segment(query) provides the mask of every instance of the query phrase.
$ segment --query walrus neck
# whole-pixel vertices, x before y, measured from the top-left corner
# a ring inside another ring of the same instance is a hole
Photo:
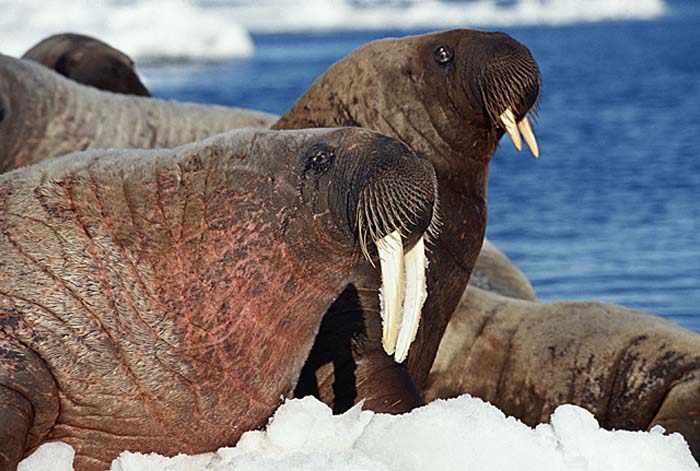
[[[434,166],[439,184],[441,189],[442,194],[443,190],[461,195],[472,195],[476,197],[485,199],[487,190],[488,169],[490,159],[482,159],[474,158],[467,154],[456,151],[448,158],[442,158],[439,160],[429,157]]]
[[[316,83],[307,93],[294,103],[294,105],[270,128],[274,130],[338,127],[367,127],[359,123],[348,107],[333,90]]]

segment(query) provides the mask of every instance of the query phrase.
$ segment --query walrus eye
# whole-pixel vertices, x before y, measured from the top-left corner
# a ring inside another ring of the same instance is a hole
[[[329,170],[333,162],[335,156],[333,151],[328,149],[320,149],[310,154],[305,170],[310,171],[317,175],[325,173]]]
[[[437,47],[434,53],[434,57],[436,61],[440,64],[445,64],[453,60],[454,55],[452,48],[446,45],[442,45]]]

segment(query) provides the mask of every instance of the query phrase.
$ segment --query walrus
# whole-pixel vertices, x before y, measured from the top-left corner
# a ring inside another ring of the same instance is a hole
[[[35,62],[0,55],[0,107],[4,110],[0,127],[0,173],[79,150],[116,147],[150,148],[173,147],[205,138],[226,130],[250,126],[266,128],[278,118],[268,113],[220,106],[209,106],[110,93],[76,83]]]
[[[517,147],[522,148],[523,139],[536,157],[540,153],[527,116],[535,110],[540,90],[540,75],[537,64],[527,48],[506,34],[461,29],[397,39],[384,39],[368,43],[335,64],[316,80],[305,94],[273,125],[272,129],[294,129],[335,126],[363,126],[402,140],[434,165],[438,179],[440,210],[443,225],[440,238],[430,249],[430,270],[428,276],[428,297],[424,306],[424,324],[420,326],[406,366],[382,333],[376,313],[382,310],[375,294],[380,283],[374,270],[369,270],[336,301],[326,316],[296,391],[297,396],[314,394],[340,413],[362,398],[366,407],[377,412],[402,413],[422,404],[419,391],[424,386],[444,330],[465,289],[482,244],[486,222],[486,197],[488,166],[502,136],[507,132]]]
[[[97,39],[89,36],[71,33],[63,33],[47,37],[25,52],[22,58],[34,61],[54,70],[60,74],[77,82],[103,90],[118,93],[142,96],[151,96],[134,69],[134,62],[128,55]]]
[[[485,239],[471,275],[468,286],[472,286],[513,298],[533,301],[537,301],[536,293],[530,282],[522,271],[500,250],[489,240]]]
[[[437,188],[433,167],[402,143],[368,130],[350,129],[279,132],[249,129],[229,132],[173,149],[87,151],[1,174],[0,178],[0,471],[14,470],[18,461],[43,442],[60,439],[76,448],[75,470],[103,470],[123,450],[164,454],[198,453],[234,444],[243,432],[262,426],[284,397],[290,396],[328,306],[370,261],[383,271],[383,294],[390,304],[404,306],[395,313],[385,312],[393,326],[387,335],[405,339],[425,295],[425,272],[424,234],[433,226]]]
[[[543,304],[517,299],[469,286],[461,300],[445,332],[426,387],[423,391],[425,401],[453,397],[466,393],[480,397],[531,426],[547,421],[556,407],[562,404],[576,404],[592,412],[602,427],[609,429],[644,430],[660,425],[670,432],[680,432],[688,442],[695,458],[700,460],[700,336],[660,317],[616,305],[599,302],[559,302]]]

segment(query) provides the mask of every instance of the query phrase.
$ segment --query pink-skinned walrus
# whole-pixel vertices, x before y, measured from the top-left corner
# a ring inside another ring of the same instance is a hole
[[[76,448],[76,471],[103,471],[122,450],[165,454],[198,453],[234,444],[243,432],[262,426],[281,401],[292,392],[326,309],[371,259],[381,273],[389,336],[410,340],[412,326],[416,326],[425,294],[424,234],[433,223],[437,188],[433,167],[400,142],[368,130],[349,128],[279,132],[247,129],[220,134],[206,140],[167,150],[108,150],[77,153],[0,175],[0,471],[14,471],[19,460],[43,442],[60,439]]]
[[[102,91],[73,81],[35,62],[0,55],[0,173],[79,150],[116,147],[147,148],[173,147],[207,137],[229,129],[248,127],[268,127],[276,120],[276,116],[262,112],[229,107],[184,103],[139,96],[131,96]]]

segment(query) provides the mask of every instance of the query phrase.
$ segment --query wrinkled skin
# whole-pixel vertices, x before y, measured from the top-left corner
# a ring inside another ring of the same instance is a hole
[[[359,126],[374,129],[403,141],[434,165],[438,179],[442,230],[429,255],[428,297],[424,306],[421,324],[406,365],[396,363],[383,351],[377,292],[379,284],[376,272],[369,269],[331,308],[324,321],[296,392],[300,396],[312,394],[333,405],[336,412],[341,412],[360,399],[366,399],[365,407],[378,412],[405,412],[422,403],[418,391],[424,386],[444,330],[465,289],[482,244],[486,222],[486,194],[488,167],[503,131],[498,123],[498,114],[510,106],[519,122],[537,102],[540,80],[536,63],[525,47],[505,34],[463,30],[455,30],[399,39],[385,39],[365,45],[330,67],[272,128],[293,129],[342,125]],[[451,60],[439,64],[437,51],[440,46],[448,46],[453,53]]]
[[[403,144],[368,130],[350,129],[288,132],[241,130],[170,150],[104,150],[71,155],[0,175],[0,471],[14,470],[18,461],[46,440],[61,440],[76,448],[76,471],[104,470],[122,450],[165,454],[198,453],[234,444],[243,432],[262,426],[284,397],[290,397],[324,313],[342,291],[367,264],[358,246],[352,211],[361,191],[378,183],[429,197],[409,206],[416,215],[416,232],[407,234],[407,244],[421,235],[430,222],[437,188],[433,169]],[[386,205],[401,204],[385,194]]]
[[[547,421],[557,405],[568,403],[582,406],[594,414],[602,427],[609,429],[646,430],[661,424],[668,432],[679,432],[686,438],[696,459],[700,459],[700,336],[659,317],[615,305],[597,302],[562,302],[543,304],[511,298],[470,286],[465,293],[445,332],[424,395],[426,401],[468,393],[490,402],[507,414],[516,417],[531,426]]]
[[[118,147],[149,148],[172,147],[205,138],[229,129],[245,127],[267,127],[275,120],[275,116],[261,112],[216,106],[208,106],[109,93],[76,83],[34,62],[0,55],[0,108],[4,110],[0,126],[0,173],[79,150]]]
[[[77,82],[103,90],[118,93],[142,96],[150,96],[149,92],[143,84],[134,69],[134,64],[129,56],[103,42],[91,37],[78,34],[65,33],[50,36],[41,41],[26,52],[21,58],[37,62]]]

